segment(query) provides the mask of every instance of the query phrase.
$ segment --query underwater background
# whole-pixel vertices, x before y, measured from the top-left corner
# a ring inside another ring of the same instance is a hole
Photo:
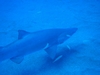
[[[78,28],[77,32],[62,44],[61,46],[64,47],[67,45],[70,45],[72,49],[68,51],[65,53],[64,54],[62,58],[55,62],[52,61],[49,57],[47,53],[43,50],[42,50],[26,55],[23,61],[19,64],[17,64],[13,62],[9,59],[0,62],[0,75],[100,75],[100,0],[0,0],[0,47],[4,47],[8,45],[17,39],[18,39],[18,30],[24,30],[29,32],[33,32],[45,29],[60,28],[68,28],[73,27]]]

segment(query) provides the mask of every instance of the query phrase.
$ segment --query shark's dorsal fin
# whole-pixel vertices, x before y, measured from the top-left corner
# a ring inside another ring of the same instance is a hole
[[[16,57],[12,57],[10,60],[18,64],[19,64],[23,61],[24,57],[20,56]]]
[[[25,35],[29,34],[29,32],[22,30],[18,30],[18,39],[22,39]]]

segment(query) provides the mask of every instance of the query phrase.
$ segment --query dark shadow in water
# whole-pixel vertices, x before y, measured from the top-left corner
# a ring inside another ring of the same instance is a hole
[[[41,74],[49,71],[53,69],[54,71],[55,69],[59,71],[60,70],[61,70],[64,65],[65,67],[65,63],[66,65],[68,61],[69,63],[70,57],[71,57],[78,53],[76,50],[72,50],[64,52],[63,53],[63,57],[61,58],[57,61],[53,63],[53,60],[49,58],[51,57],[45,55],[44,57],[43,57],[45,61],[44,62],[42,65],[42,67],[41,65],[37,71],[35,68],[33,69],[24,70],[21,75],[41,75]]]

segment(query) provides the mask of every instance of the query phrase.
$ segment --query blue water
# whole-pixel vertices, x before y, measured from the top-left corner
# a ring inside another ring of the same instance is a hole
[[[17,64],[8,59],[4,61],[0,62],[0,75],[100,75],[100,0],[0,0],[0,46],[3,47],[4,47],[15,41],[18,38],[18,34],[17,30],[24,30],[29,32],[33,32],[45,29],[60,28],[65,28],[74,27],[78,28],[77,32],[71,37],[62,44],[60,49],[62,49],[68,45],[69,45],[71,49],[65,53],[64,52],[63,57],[55,62],[53,62],[53,60],[49,58],[48,54],[43,50],[38,51],[34,53],[29,54],[25,56],[23,61],[19,64]]]

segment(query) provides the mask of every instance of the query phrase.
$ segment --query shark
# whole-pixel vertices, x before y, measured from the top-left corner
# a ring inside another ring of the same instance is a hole
[[[78,28],[56,28],[52,29],[46,29],[33,32],[28,32],[24,30],[18,30],[18,39],[11,43],[6,46],[2,47],[0,47],[0,62],[5,61],[3,60],[9,59],[14,62],[18,64],[19,64],[24,60],[24,56],[25,56],[31,53],[41,50],[45,50],[47,52],[51,59],[55,59],[57,52],[57,47],[60,43],[61,44],[69,38],[76,32]]]

